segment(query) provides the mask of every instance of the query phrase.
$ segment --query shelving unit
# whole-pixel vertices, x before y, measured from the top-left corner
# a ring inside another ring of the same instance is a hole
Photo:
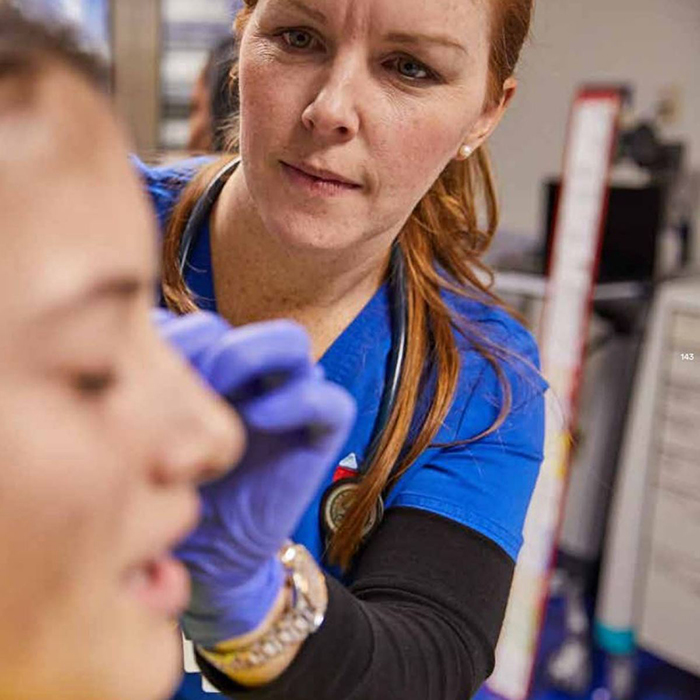
[[[159,146],[165,150],[181,150],[187,143],[189,107],[193,87],[200,72],[206,63],[208,52],[231,31],[233,18],[240,3],[229,0],[161,0],[162,26],[161,32],[160,111]]]

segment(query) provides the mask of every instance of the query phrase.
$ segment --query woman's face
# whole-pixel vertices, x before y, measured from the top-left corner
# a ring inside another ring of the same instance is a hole
[[[490,43],[490,2],[483,0],[260,0],[243,34],[240,47],[241,149],[247,186],[267,229],[293,247],[339,250],[379,237],[393,239],[417,204],[463,144],[478,146],[498,121],[515,84],[511,81],[501,104],[486,108]],[[346,181],[345,186],[321,181],[298,171]]]
[[[149,315],[156,272],[155,235],[151,215],[126,156],[126,147],[101,100],[70,72],[48,68],[29,104],[12,78],[0,79],[0,197],[2,248],[0,259],[0,683],[1,699],[139,700],[166,697],[178,677],[181,644],[173,622],[188,599],[187,577],[167,552],[194,524],[198,510],[195,480],[231,464],[241,451],[242,431],[232,412],[210,396],[158,337]]]

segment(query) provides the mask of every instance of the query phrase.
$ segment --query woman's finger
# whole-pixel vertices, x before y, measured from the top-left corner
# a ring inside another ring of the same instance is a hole
[[[302,377],[290,381],[277,390],[262,396],[237,405],[237,408],[248,425],[254,429],[270,432],[286,432],[307,429],[312,438],[316,437],[320,439],[325,435],[352,423],[355,416],[355,403],[348,393],[338,385],[312,377]]]
[[[204,353],[231,330],[231,326],[221,317],[211,312],[198,312],[180,316],[163,309],[153,309],[151,315],[162,337],[177,349],[193,366],[197,367]]]
[[[258,381],[262,392],[269,390],[268,385],[283,384],[292,377],[308,375],[312,368],[310,340],[304,329],[296,323],[285,320],[277,320],[232,329],[202,353],[197,368],[217,393],[235,399],[235,394],[246,386]]]

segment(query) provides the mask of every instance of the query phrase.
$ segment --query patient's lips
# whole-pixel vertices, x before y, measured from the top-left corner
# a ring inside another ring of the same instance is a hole
[[[128,592],[148,608],[160,615],[167,617],[178,617],[188,604],[190,592],[189,577],[185,567],[170,554],[164,553],[130,569],[126,574],[125,581]]]
[[[171,618],[179,617],[189,603],[190,593],[190,578],[185,566],[174,556],[173,551],[194,529],[199,519],[201,503],[198,497],[193,494],[181,511],[182,517],[171,523],[166,532],[156,539],[158,543],[144,549],[142,554],[134,558],[134,563],[126,569],[124,581],[128,594],[157,614]]]

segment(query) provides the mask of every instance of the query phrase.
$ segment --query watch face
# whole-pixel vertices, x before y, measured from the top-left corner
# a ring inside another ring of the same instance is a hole
[[[340,527],[354,499],[360,484],[359,479],[352,478],[341,480],[333,484],[326,493],[322,505],[322,517],[325,531],[329,534],[334,534]],[[383,505],[381,498],[370,511],[364,526],[362,535],[365,539],[375,530],[383,516]]]

